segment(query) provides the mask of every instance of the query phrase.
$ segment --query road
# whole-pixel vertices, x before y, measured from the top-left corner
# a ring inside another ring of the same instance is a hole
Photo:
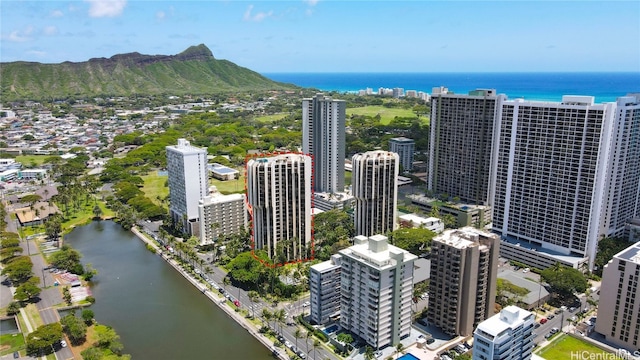
[[[265,302],[261,299],[252,303],[246,291],[232,285],[224,285],[224,279],[227,274],[224,270],[211,263],[212,254],[198,254],[213,271],[204,274],[219,287],[222,287],[229,296],[231,301],[238,300],[241,307],[247,309],[249,313],[259,318],[262,318],[262,309],[267,308],[271,312],[283,309],[288,313],[288,317],[282,325],[276,323],[273,327],[288,341],[292,344],[296,344],[295,332],[298,328],[306,333],[306,329],[296,323],[292,318],[301,313],[306,309],[301,305],[310,298],[304,297],[290,303],[281,302],[275,306],[271,303]],[[322,346],[315,349],[315,356],[313,353],[313,339],[299,338],[297,348],[307,354],[307,359],[312,358],[337,360],[341,359],[330,350]],[[158,231],[158,227],[156,223],[140,222],[138,224],[144,232],[152,236],[159,236]],[[307,353],[307,348],[312,354]],[[273,326],[273,320],[269,323]]]

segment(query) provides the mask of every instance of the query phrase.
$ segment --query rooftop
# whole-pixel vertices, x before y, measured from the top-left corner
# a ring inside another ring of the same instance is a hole
[[[617,257],[621,259],[633,262],[637,264],[640,264],[640,242],[636,243],[635,243],[624,250],[615,255],[614,257]]]
[[[504,308],[497,314],[480,323],[475,331],[490,335],[494,337],[498,336],[502,333],[511,328],[514,328],[520,325],[525,321],[527,317],[534,316],[531,312],[527,311],[516,306],[511,305]]]

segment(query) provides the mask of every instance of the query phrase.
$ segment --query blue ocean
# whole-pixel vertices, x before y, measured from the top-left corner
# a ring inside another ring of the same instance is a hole
[[[640,92],[640,72],[595,72],[581,73],[571,72],[567,73],[555,72],[553,73],[266,73],[262,75],[276,81],[294,84],[303,87],[315,88],[323,91],[356,92],[361,89],[372,88],[376,93],[379,87],[390,88],[397,87],[431,93],[433,87],[443,86],[458,94],[464,94],[479,88],[491,88],[502,94],[506,94],[509,99],[523,98],[528,100],[561,101],[562,95],[584,95],[595,96],[596,103],[615,101],[616,98],[634,92]]]

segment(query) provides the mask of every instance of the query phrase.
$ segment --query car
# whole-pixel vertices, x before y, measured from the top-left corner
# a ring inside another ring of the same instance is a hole
[[[279,334],[278,336],[277,334],[277,340],[283,343],[285,341],[283,336]]]
[[[60,343],[61,347],[66,348],[67,346],[67,344],[65,340],[61,340]]]
[[[435,342],[435,339],[433,338],[429,338],[426,342],[427,344],[431,344]]]
[[[289,341],[285,340],[284,344],[287,348],[291,348],[292,345]]]
[[[556,315],[551,314],[553,315],[550,315],[546,318],[549,320],[553,319],[555,316]]]
[[[576,309],[576,307],[570,307],[569,310],[569,312],[574,312]]]
[[[536,323],[534,327],[535,328],[537,328],[541,326],[540,323]]]
[[[523,273],[528,273],[530,270],[530,268],[525,268],[524,270],[523,268]]]
[[[548,321],[547,318],[542,318],[539,323],[542,324],[544,324]]]
[[[307,307],[310,306],[310,302],[309,301],[305,301],[302,305],[303,307]]]
[[[376,351],[374,354],[375,357],[377,358],[382,356],[382,352],[380,351]]]
[[[554,312],[554,314],[558,315],[559,314],[563,311],[560,309],[556,309]]]
[[[13,354],[13,358],[16,359],[18,359],[20,357],[19,352],[15,351]]]
[[[300,351],[296,354],[302,359],[306,359],[306,354],[304,352]]]
[[[548,339],[552,336],[554,335],[551,333],[549,333],[544,336],[546,340],[547,339]]]

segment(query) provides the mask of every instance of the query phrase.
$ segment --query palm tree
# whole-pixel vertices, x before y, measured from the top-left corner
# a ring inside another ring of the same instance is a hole
[[[278,324],[280,328],[280,332],[282,329],[282,325],[284,324],[285,320],[285,313],[284,309],[280,309],[274,313],[274,317]]]
[[[273,315],[268,309],[264,308],[262,310],[262,315],[263,319],[267,322],[267,326],[270,326],[269,321],[272,319]]]
[[[316,352],[316,348],[321,345],[320,341],[316,339],[315,338],[312,345],[313,349],[313,359],[315,360]]]
[[[400,353],[403,353],[404,349],[404,347],[402,343],[398,343],[396,346],[396,359],[398,358]]]
[[[374,351],[372,347],[370,346],[366,346],[364,356],[365,360],[373,360],[375,357]]]
[[[298,346],[298,338],[301,338],[303,336],[302,331],[298,328],[297,328],[294,333],[294,336],[296,340],[295,343],[297,349]]]
[[[254,290],[250,290],[247,294],[251,303],[251,307],[253,315],[252,315],[255,319],[255,308],[254,304],[255,300],[259,298],[259,294]]]

